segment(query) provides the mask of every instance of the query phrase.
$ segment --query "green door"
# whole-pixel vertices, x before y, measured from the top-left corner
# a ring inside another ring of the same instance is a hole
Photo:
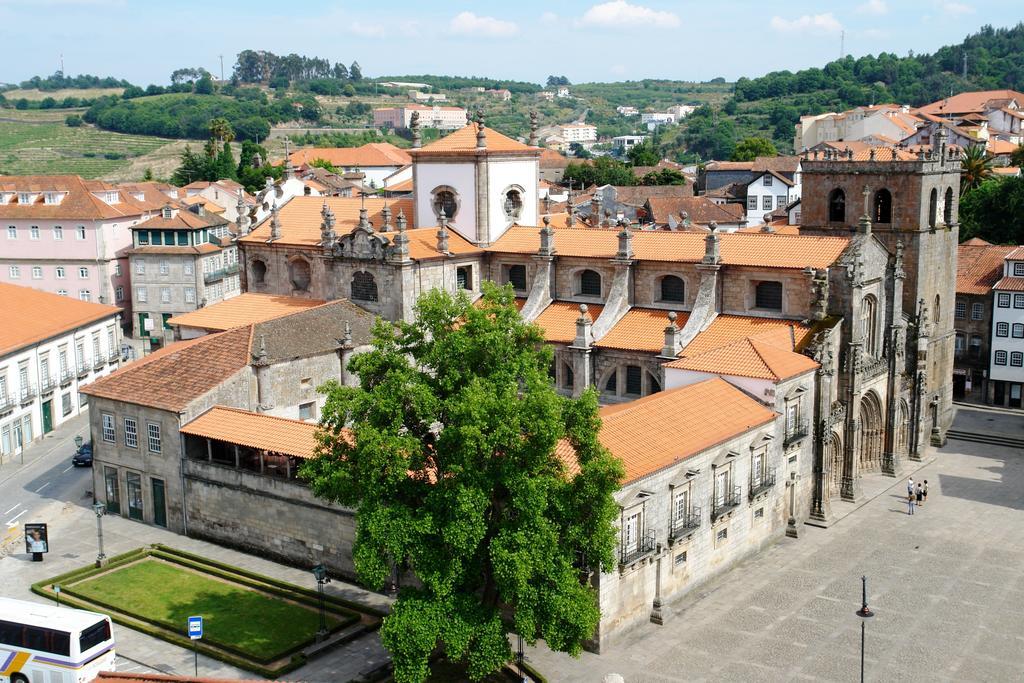
[[[51,432],[53,428],[52,419],[52,399],[43,402],[41,406],[42,430],[44,434]]]
[[[151,479],[152,486],[154,517],[154,524],[161,527],[167,527],[164,481],[159,479]]]
[[[148,318],[148,314],[144,313],[138,313],[139,327],[139,336],[142,337],[149,336],[149,333],[146,329],[146,322]]]

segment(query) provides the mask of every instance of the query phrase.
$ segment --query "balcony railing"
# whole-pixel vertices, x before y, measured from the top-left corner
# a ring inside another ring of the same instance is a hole
[[[71,382],[75,377],[75,372],[74,368],[67,367],[60,370],[59,380],[60,384],[64,385]]]
[[[751,499],[775,486],[776,480],[776,474],[774,469],[769,469],[758,476],[752,475],[750,485],[750,495]]]
[[[22,385],[18,393],[18,400],[22,403],[27,403],[36,397],[37,393],[35,385],[28,384],[26,385]]]
[[[103,355],[97,355],[94,359],[92,366],[94,370],[99,370],[105,367],[107,360]]]
[[[789,427],[784,440],[784,445],[788,446],[799,441],[808,435],[809,431],[809,421],[805,419],[803,420],[799,420],[794,424]]]
[[[86,376],[90,373],[91,369],[90,365],[87,359],[83,358],[77,369],[77,377],[80,379]]]
[[[14,396],[5,393],[0,394],[0,413],[14,407],[16,403]]]
[[[633,564],[654,552],[655,546],[655,534],[653,530],[650,530],[641,535],[637,540],[636,546],[626,547],[622,547],[620,558],[621,565],[626,566]]]
[[[120,354],[119,350],[115,349],[111,349],[107,355],[107,363],[114,363],[118,362],[120,358]]]
[[[720,498],[717,496],[712,499],[711,512],[711,519],[714,520],[736,507],[740,504],[742,490],[742,486],[736,486],[726,492]]]
[[[44,394],[54,391],[59,385],[59,378],[55,376],[41,378],[40,383],[40,393]]]
[[[669,538],[674,540],[688,535],[701,526],[701,507],[694,507],[685,513],[681,514],[673,521],[669,531]]]

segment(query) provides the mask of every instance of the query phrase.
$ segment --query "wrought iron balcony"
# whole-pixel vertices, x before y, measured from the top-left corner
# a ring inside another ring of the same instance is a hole
[[[87,359],[83,358],[77,370],[77,377],[80,379],[87,376],[90,373],[91,369],[90,365]]]
[[[119,350],[115,349],[111,349],[107,355],[107,363],[117,363],[120,359],[120,354]]]
[[[64,385],[71,382],[75,377],[75,372],[74,368],[67,367],[60,370],[59,380],[60,384]]]
[[[92,368],[95,370],[99,370],[106,366],[107,359],[102,355],[97,355],[94,359]]]
[[[788,446],[799,441],[808,435],[810,427],[808,419],[798,420],[798,421],[788,429],[784,441],[784,446]]]
[[[680,514],[677,518],[673,520],[669,530],[669,539],[672,540],[678,539],[689,535],[701,525],[701,507],[693,507],[684,514]]]
[[[742,486],[734,486],[731,490],[727,490],[721,497],[717,496],[712,498],[711,507],[711,519],[715,520],[739,505],[742,497]]]
[[[29,384],[25,384],[20,387],[18,394],[18,400],[23,404],[28,402],[35,398],[37,394],[37,391],[35,385]]]
[[[59,378],[56,376],[51,376],[49,377],[42,377],[40,381],[40,393],[45,394],[54,391],[59,385]]]
[[[622,566],[627,566],[633,564],[654,552],[655,546],[655,534],[653,529],[644,533],[638,538],[635,546],[621,548],[620,562]]]
[[[3,412],[14,407],[16,403],[14,396],[4,393],[2,394],[0,394],[0,412]]]
[[[776,480],[776,476],[775,469],[767,469],[764,473],[752,475],[750,483],[750,498],[752,499],[756,496],[774,487]]]

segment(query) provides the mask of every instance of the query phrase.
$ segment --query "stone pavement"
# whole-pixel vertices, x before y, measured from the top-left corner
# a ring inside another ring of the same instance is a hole
[[[526,658],[552,681],[593,683],[614,671],[628,683],[664,681],[857,681],[859,676],[861,574],[868,576],[868,600],[876,616],[866,622],[866,681],[980,681],[1021,680],[1024,669],[1024,495],[1024,454],[1016,449],[952,440],[913,477],[930,481],[929,502],[910,517],[901,496],[906,479],[890,480],[891,487],[829,529],[803,527],[801,539],[784,539],[671,606],[665,626],[645,625],[602,655],[584,653],[579,661],[541,647],[529,649]],[[961,409],[955,428],[1020,435],[1024,416]]]
[[[95,515],[78,500],[70,502],[53,501],[37,516],[48,521],[52,550],[42,563],[33,563],[22,551],[0,559],[0,594],[21,599],[43,601],[29,591],[32,583],[90,563],[95,559],[97,548]],[[111,557],[146,544],[161,543],[308,588],[315,588],[315,581],[309,571],[286,566],[115,516],[105,516],[103,520],[104,550]],[[287,680],[329,683],[344,682],[386,661],[387,655],[380,643],[377,632],[373,632],[322,656],[282,678]],[[133,670],[190,675],[194,672],[193,652],[124,627],[116,627],[119,664],[128,663]],[[327,593],[379,608],[387,608],[389,601],[386,597],[343,582],[334,581],[326,586]],[[200,675],[234,678],[252,678],[251,674],[199,654]]]

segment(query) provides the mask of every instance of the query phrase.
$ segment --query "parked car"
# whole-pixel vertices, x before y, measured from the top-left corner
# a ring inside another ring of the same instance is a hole
[[[91,467],[93,463],[92,443],[88,442],[78,448],[72,459],[72,466],[82,466]]]

